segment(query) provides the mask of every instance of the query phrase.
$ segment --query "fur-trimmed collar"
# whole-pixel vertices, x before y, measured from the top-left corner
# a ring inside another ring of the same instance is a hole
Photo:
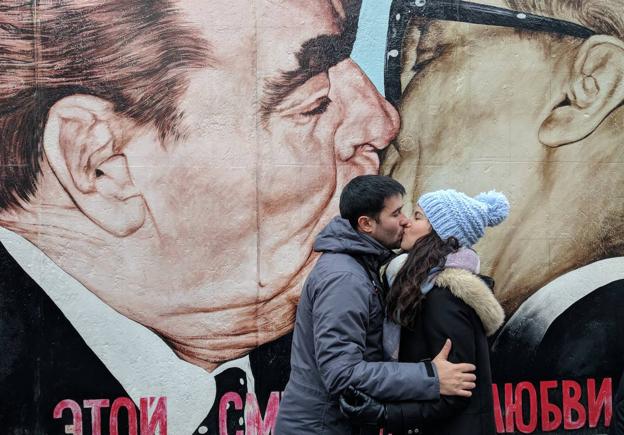
[[[443,287],[450,289],[451,293],[473,308],[480,319],[488,336],[492,335],[503,323],[505,314],[500,304],[496,299],[490,289],[479,277],[468,271],[460,269],[449,268],[442,271],[436,278],[436,286]]]

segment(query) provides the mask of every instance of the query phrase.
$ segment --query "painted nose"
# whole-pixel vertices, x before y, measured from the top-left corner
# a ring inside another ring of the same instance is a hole
[[[398,134],[399,126],[399,115],[392,105],[381,96],[367,77],[352,59],[348,59],[329,70],[333,96],[329,97],[340,105],[342,112],[342,120],[336,132],[336,151],[339,159],[345,161],[350,159],[361,147],[368,148],[363,151],[381,150],[388,146],[391,140]]]

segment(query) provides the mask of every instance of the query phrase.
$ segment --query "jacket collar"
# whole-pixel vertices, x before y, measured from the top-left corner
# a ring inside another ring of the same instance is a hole
[[[372,270],[378,270],[380,266],[390,260],[394,254],[392,251],[373,238],[355,230],[347,220],[336,216],[316,237],[314,245],[314,250],[320,252],[343,253],[361,258]]]
[[[480,319],[488,336],[492,335],[503,323],[505,314],[502,307],[493,294],[491,290],[481,278],[468,271],[460,269],[448,268],[441,272],[436,279],[436,286],[450,289],[451,293],[473,308]]]

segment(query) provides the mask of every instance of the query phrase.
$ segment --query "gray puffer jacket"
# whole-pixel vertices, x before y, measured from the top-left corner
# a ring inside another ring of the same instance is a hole
[[[291,354],[291,374],[281,402],[275,430],[276,435],[303,435],[350,434],[353,428],[339,410],[338,396],[349,385],[385,401],[437,399],[440,395],[437,375],[431,364],[415,363],[383,362],[382,332],[384,313],[376,272],[381,264],[390,258],[391,252],[375,240],[354,230],[347,220],[336,217],[316,238],[314,249],[323,253],[305,282],[298,307]]]

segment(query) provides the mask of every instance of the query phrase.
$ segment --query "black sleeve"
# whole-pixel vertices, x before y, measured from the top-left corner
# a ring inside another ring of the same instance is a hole
[[[454,296],[446,289],[436,288],[426,297],[423,308],[423,318],[424,334],[427,339],[432,359],[441,350],[447,338],[451,338],[452,346],[449,361],[456,363],[471,363],[476,365],[476,357],[475,336],[474,325],[471,321],[472,309],[462,301]],[[445,419],[457,414],[467,407],[470,402],[470,398],[454,396],[441,396],[440,400],[396,402],[387,404],[387,416],[386,429],[393,433],[403,433],[426,422]]]

